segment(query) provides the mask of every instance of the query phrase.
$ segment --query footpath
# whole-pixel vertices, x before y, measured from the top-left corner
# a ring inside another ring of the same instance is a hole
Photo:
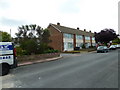
[[[62,58],[62,56],[58,56],[60,57],[57,57],[45,59],[33,61],[22,62],[18,63],[18,66],[30,65],[31,64],[40,63],[52,61],[57,60],[61,58]]]
[[[35,60],[31,61],[22,62],[18,63],[18,66],[22,66],[34,64],[38,63],[42,63],[52,61],[57,60],[64,57],[64,55],[60,55],[59,57],[50,58],[38,60],[33,61]],[[73,56],[75,55],[75,56],[79,54],[92,53],[97,52],[95,51],[88,52],[82,51],[84,52],[78,53],[74,54],[76,53],[71,53],[72,57]],[[69,55],[71,54],[66,54]],[[63,54],[65,54],[64,52]]]

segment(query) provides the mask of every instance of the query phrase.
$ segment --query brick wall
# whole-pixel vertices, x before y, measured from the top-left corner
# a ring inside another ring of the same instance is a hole
[[[90,36],[90,41],[92,47],[92,36]]]
[[[50,37],[51,43],[50,41],[49,46],[57,50],[62,51],[63,51],[64,47],[63,46],[63,34],[54,28],[50,25],[48,28],[48,29],[50,32]]]
[[[85,36],[83,34],[83,44],[85,44]]]
[[[30,61],[33,60],[31,61],[36,60],[41,60],[49,58],[52,58],[60,56],[60,53],[47,53],[49,54],[44,54],[32,55],[18,56],[17,57],[18,63],[21,62]]]

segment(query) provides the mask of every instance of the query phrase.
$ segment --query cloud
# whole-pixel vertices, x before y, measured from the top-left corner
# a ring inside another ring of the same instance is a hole
[[[3,0],[0,0],[0,9],[7,9],[11,6],[10,5],[7,1]]]
[[[0,25],[1,23],[2,27],[0,27],[2,30],[8,30],[8,32],[10,28],[13,30],[17,29],[18,26],[28,24],[35,24],[39,25],[44,28],[46,28],[47,27],[49,23],[55,23],[60,22],[61,24],[62,25],[74,28],[79,27],[81,28],[79,29],[87,29],[93,31],[98,31],[105,28],[112,28],[116,30],[117,30],[118,24],[117,26],[118,14],[118,10],[117,4],[118,6],[118,0],[0,0]]]
[[[64,13],[69,13],[67,14],[72,13],[79,13],[80,9],[79,6],[80,0],[65,0],[67,1],[63,3],[60,7],[60,11]]]
[[[3,25],[8,26],[19,26],[25,24],[26,22],[21,20],[17,20],[9,18],[6,18],[4,17],[0,19],[0,23]]]

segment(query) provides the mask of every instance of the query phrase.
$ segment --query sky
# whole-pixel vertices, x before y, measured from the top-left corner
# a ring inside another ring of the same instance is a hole
[[[119,0],[0,0],[0,30],[10,33],[10,28],[12,37],[15,37],[15,33],[19,32],[18,31],[18,26],[33,24],[36,24],[42,27],[43,28],[47,28],[50,23],[57,24],[58,22],[63,26],[72,27],[70,28],[75,28],[79,27],[81,31],[82,30],[85,29],[88,31],[96,32],[100,32],[102,29],[109,28],[114,29],[118,34],[118,4]]]

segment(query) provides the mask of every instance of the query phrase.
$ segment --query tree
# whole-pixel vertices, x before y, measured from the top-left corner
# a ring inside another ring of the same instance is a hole
[[[102,43],[106,43],[104,44],[108,43],[113,40],[117,38],[118,34],[117,36],[116,33],[113,29],[106,29],[108,28],[101,30],[101,32],[97,33],[95,33],[95,39],[97,43],[99,42]]]
[[[120,44],[120,39],[118,38],[115,39],[111,42],[115,43]]]
[[[0,36],[3,36],[1,37],[0,37],[0,41],[5,42],[10,42],[11,41],[11,37],[10,34],[9,34],[6,32],[0,31]]]
[[[36,41],[32,39],[30,39],[26,41],[21,43],[21,47],[24,51],[25,49],[28,55],[33,54],[37,54],[37,48],[38,46]]]
[[[47,29],[43,30],[44,29],[39,26],[35,24],[30,24],[32,25],[23,25],[20,27],[18,27],[18,33],[16,33],[17,42],[24,51],[25,49],[28,54],[34,54],[43,53],[45,49],[46,50],[48,47],[47,43],[48,44],[49,42],[49,38],[50,34],[48,30]]]
[[[45,29],[42,35],[42,42],[45,43],[49,43],[50,42],[49,37],[50,37],[50,33],[48,29]]]

